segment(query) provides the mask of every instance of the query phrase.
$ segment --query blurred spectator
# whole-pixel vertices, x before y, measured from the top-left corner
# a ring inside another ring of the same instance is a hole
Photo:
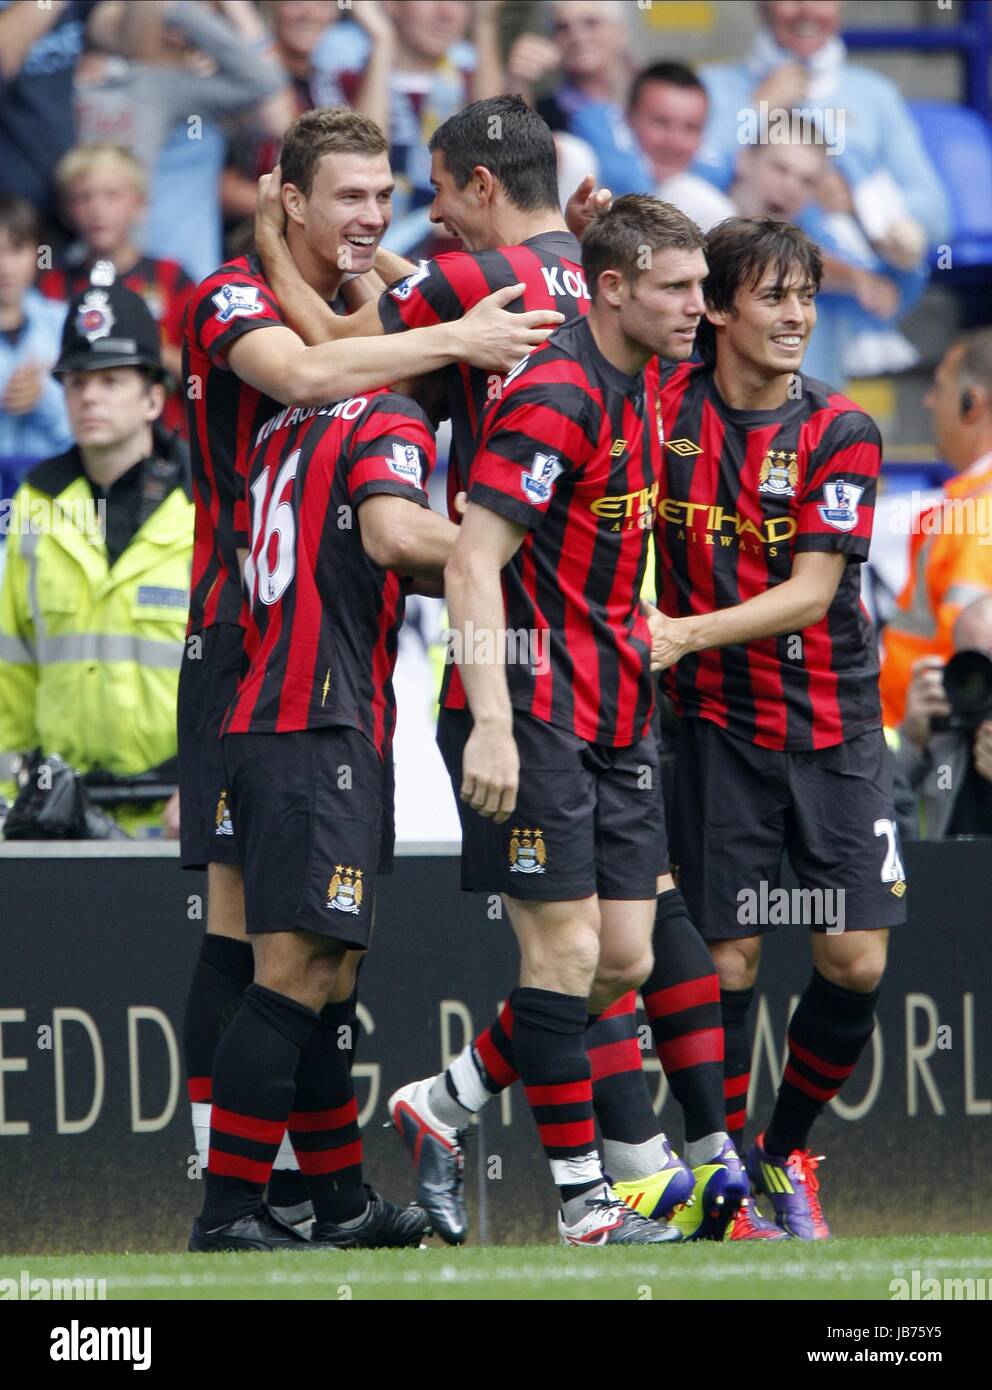
[[[286,119],[285,108],[270,103],[284,90],[285,78],[268,54],[271,43],[256,8],[245,0],[221,0],[217,9],[198,0],[179,0],[155,6],[163,42],[154,62],[129,62],[93,51],[87,52],[77,72],[76,109],[80,140],[85,143],[111,141],[128,147],[149,175],[148,215],[138,242],[148,255],[177,261],[194,280],[200,280],[222,261],[220,182],[226,140],[216,120],[258,107],[260,122],[271,121],[271,133],[278,136]]]
[[[914,662],[906,696],[904,719],[895,740],[889,739],[896,756],[897,780],[914,794],[916,821],[912,829],[918,837],[932,840],[961,836],[992,837],[992,595],[972,601],[958,616],[952,631],[954,657],[947,663],[939,656],[923,657]]]
[[[710,112],[697,170],[724,188],[730,183],[741,144],[748,141],[747,127],[763,109],[770,120],[775,112],[801,108],[829,132],[836,131],[833,159],[849,190],[844,211],[854,211],[868,230],[873,249],[888,262],[906,269],[916,265],[929,245],[942,241],[949,231],[949,212],[943,186],[926,153],[918,131],[897,87],[883,75],[847,62],[847,50],[839,35],[844,0],[763,0],[757,7],[760,27],[746,61],[706,66],[700,71],[710,94]]]
[[[705,124],[708,100],[705,86],[691,68],[677,62],[659,62],[641,71],[634,80],[630,95],[628,121],[641,149],[650,162],[657,185],[653,193],[656,197],[677,207],[693,219],[705,234],[719,221],[735,213],[733,202],[709,181],[689,171],[700,147]]]
[[[383,245],[399,254],[417,259],[452,247],[430,224],[429,210],[434,194],[430,181],[431,156],[426,145],[435,128],[470,101],[497,95],[503,90],[497,31],[501,0],[361,0],[348,10],[365,28],[342,25],[326,34],[315,58],[325,81],[335,81],[348,105],[377,122],[389,135],[391,164],[396,186],[393,198],[393,220]],[[328,54],[339,54],[337,63],[327,61]]]
[[[815,200],[821,195],[830,162],[818,125],[797,116],[791,142],[748,145],[741,150],[730,197],[739,215],[796,223],[808,232],[824,253],[824,275],[817,301],[817,322],[803,360],[803,372],[842,389],[849,371],[848,355],[859,331],[868,326],[875,335],[875,366],[880,370],[908,366],[916,353],[894,328],[894,319],[918,298],[929,276],[924,266],[907,272],[883,263],[872,249],[853,215],[844,212],[826,213]]]
[[[599,180],[617,196],[632,192],[649,193],[657,181],[625,118],[627,95],[632,73],[627,8],[620,0],[552,0],[544,6],[553,42],[532,33],[519,36],[506,61],[506,91],[519,91],[542,115],[553,131],[568,131],[586,141],[593,149],[599,166]],[[538,82],[559,67],[563,77],[551,95],[534,101],[534,89]]]
[[[19,195],[29,200],[46,222],[54,222],[57,214],[53,174],[58,159],[75,141],[72,98],[73,71],[85,43],[137,57],[154,51],[158,6],[148,0],[50,0],[45,5],[32,0],[0,0],[0,189],[0,195]]]
[[[934,438],[938,454],[957,474],[945,486],[943,499],[916,519],[909,549],[909,577],[884,632],[880,684],[884,721],[893,728],[904,718],[907,689],[915,661],[927,655],[945,662],[953,650],[952,629],[964,606],[992,592],[992,329],[986,328],[957,339],[945,352],[925,401],[933,416]]]
[[[55,175],[67,222],[80,239],[63,255],[60,265],[42,273],[38,288],[49,298],[65,301],[85,290],[97,261],[110,262],[119,282],[142,296],[160,328],[163,364],[175,382],[181,381],[181,352],[184,308],[195,286],[176,261],[143,256],[133,240],[145,212],[146,180],[144,169],[134,156],[123,147],[107,143],[78,146],[62,158]],[[185,416],[181,394],[176,390],[168,397],[162,425],[185,432]]]
[[[38,227],[35,212],[24,199],[0,197],[0,495],[9,496],[8,490],[28,465],[70,446],[71,438],[62,387],[48,375],[58,355],[65,305],[48,302],[33,287],[38,255]]]
[[[380,16],[375,3],[359,2],[344,10],[333,0],[280,0],[264,5],[263,11],[272,28],[273,56],[288,83],[276,124],[251,115],[240,121],[230,137],[222,183],[222,199],[229,250],[240,255],[249,246],[259,177],[271,171],[278,160],[281,137],[293,118],[318,106],[346,104],[339,79],[341,71],[358,71],[370,56],[369,44],[360,27],[367,24],[373,44],[382,24],[388,26],[388,19]],[[378,79],[374,62],[369,62],[358,90]]]
[[[91,287],[70,303],[56,373],[63,377],[75,446],[30,470],[14,497],[0,605],[0,753],[57,753],[78,770],[127,777],[153,770],[175,782],[177,685],[186,627],[193,535],[188,456],[182,443],[155,425],[165,400],[157,327],[141,297],[117,284],[104,289]],[[124,830],[162,833],[164,817],[174,826],[174,808],[160,803],[145,811],[122,807],[115,816]]]

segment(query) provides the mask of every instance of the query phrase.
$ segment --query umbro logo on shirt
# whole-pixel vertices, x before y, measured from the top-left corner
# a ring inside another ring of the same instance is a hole
[[[679,456],[684,457],[694,456],[703,452],[702,448],[697,444],[687,438],[678,439],[665,441],[665,447]]]

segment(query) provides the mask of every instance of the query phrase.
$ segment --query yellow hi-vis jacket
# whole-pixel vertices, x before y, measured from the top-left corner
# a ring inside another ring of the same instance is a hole
[[[5,523],[7,556],[0,596],[0,754],[23,753],[40,746],[44,755],[57,753],[82,773],[97,768],[120,775],[144,772],[175,756],[177,688],[187,619],[193,536],[193,509],[181,445],[156,430],[156,456],[162,458],[163,447],[184,465],[169,475],[168,490],[111,568],[96,505],[77,449],[33,468],[17,490]],[[121,807],[110,812],[132,834],[160,820],[161,804],[155,809]],[[0,790],[12,801],[15,787],[8,782]]]

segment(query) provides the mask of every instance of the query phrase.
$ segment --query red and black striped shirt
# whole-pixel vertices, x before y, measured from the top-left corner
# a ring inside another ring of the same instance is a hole
[[[657,380],[623,374],[600,354],[587,322],[583,319],[563,326],[506,378],[502,397],[486,414],[470,477],[469,499],[527,527],[527,535],[502,575],[507,627],[519,653],[528,633],[535,636],[522,650],[537,658],[534,664],[509,659],[506,668],[512,706],[597,744],[626,747],[642,738],[653,708],[648,629],[639,604],[658,486],[661,440]],[[447,708],[464,708],[464,690],[454,678],[443,700]]]
[[[798,397],[773,410],[736,410],[727,406],[716,391],[712,371],[695,363],[661,369],[661,398],[667,433],[657,515],[657,581],[660,606],[671,616],[708,612],[744,602],[791,577],[795,554],[807,551],[841,552],[850,559],[825,618],[800,633],[704,651],[684,657],[666,679],[679,712],[712,720],[735,736],[772,749],[807,750],[828,747],[881,726],[876,635],[860,598],[860,563],[868,558],[881,449],[880,433],[871,418],[849,399],[812,378],[802,377]]]
[[[259,259],[253,254],[222,265],[198,286],[187,310],[183,365],[195,508],[195,532],[191,587],[189,631],[194,632],[220,622],[244,625],[244,602],[236,550],[248,546],[244,471],[249,450],[261,425],[280,409],[280,404],[239,378],[226,364],[226,354],[240,335],[267,326],[284,324],[281,309],[265,280]]]
[[[383,757],[394,735],[395,709],[392,678],[404,609],[406,581],[373,563],[362,546],[357,510],[369,496],[388,493],[427,507],[426,481],[435,458],[434,436],[421,409],[408,398],[382,390],[321,408],[285,408],[259,429],[248,464],[252,538],[245,578],[251,601],[245,637],[247,668],[222,728],[224,733],[287,732],[341,723],[361,730]]]
[[[118,276],[118,283],[142,296],[160,328],[163,346],[181,348],[183,340],[183,323],[186,306],[195,290],[194,284],[179,264],[171,260],[142,256],[128,271]],[[50,269],[39,276],[37,287],[47,298],[66,302],[89,287],[91,275],[95,262],[88,261],[78,265]],[[185,424],[182,395],[175,390],[167,399],[162,418],[163,427],[170,430],[185,430]]]
[[[522,295],[506,307],[513,313],[547,309],[562,313],[568,322],[589,311],[589,294],[582,271],[579,242],[570,232],[554,231],[537,235],[519,244],[478,253],[450,252],[420,263],[418,270],[386,291],[379,299],[380,320],[386,333],[454,321],[491,293],[521,281],[526,287]],[[452,501],[457,491],[466,490],[468,473],[475,450],[483,410],[499,391],[499,377],[460,362],[444,369],[444,384],[452,431],[447,480],[449,515],[458,520]]]

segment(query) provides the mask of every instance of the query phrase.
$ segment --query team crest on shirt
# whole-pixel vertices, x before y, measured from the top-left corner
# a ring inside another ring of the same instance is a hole
[[[509,855],[510,871],[528,874],[546,873],[545,867],[547,856],[546,846],[541,828],[513,828],[509,844]]]
[[[794,497],[798,481],[797,453],[793,452],[771,450],[767,453],[760,466],[758,491],[767,495],[786,497]]]
[[[822,520],[835,529],[842,532],[852,531],[858,524],[858,503],[864,489],[840,478],[831,483],[826,483],[823,489],[824,503],[818,505],[818,511]]]
[[[221,793],[217,805],[215,815],[215,835],[234,836],[233,826],[227,802],[226,787]]]
[[[388,291],[392,297],[402,302],[409,298],[414,288],[429,276],[431,268],[429,260],[421,259],[418,264],[418,269]]]
[[[353,915],[359,915],[363,897],[363,870],[350,866],[336,865],[335,872],[330,880],[327,892],[326,907]]]
[[[87,291],[77,311],[76,322],[76,330],[91,343],[109,335],[115,322],[115,317],[109,303],[107,294],[103,289],[94,288]]]
[[[521,485],[525,496],[532,505],[542,505],[550,499],[554,483],[563,471],[563,467],[559,462],[557,456],[537,452],[534,456],[530,469],[521,475]]]
[[[396,443],[392,448],[392,458],[386,458],[388,469],[404,481],[409,482],[419,487],[421,483],[421,473],[420,450],[416,445],[405,445]]]
[[[234,284],[225,284],[211,297],[218,310],[215,316],[220,322],[225,324],[235,317],[252,317],[264,312],[265,304],[260,300],[258,287]]]

